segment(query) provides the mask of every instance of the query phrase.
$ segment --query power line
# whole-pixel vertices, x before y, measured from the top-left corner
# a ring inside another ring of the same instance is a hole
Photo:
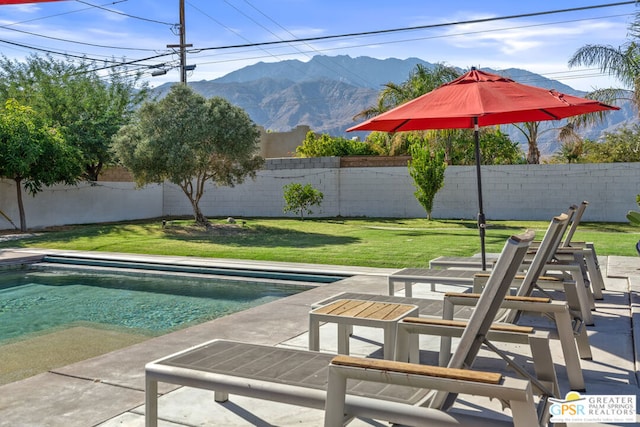
[[[53,40],[76,44],[102,48],[121,50],[144,51],[157,51],[153,49],[136,48],[109,46],[96,44],[85,42],[77,41],[39,34],[27,31],[17,29],[6,26],[0,25],[0,28],[7,30],[21,33],[43,38]]]
[[[40,17],[35,18],[18,22],[15,22],[9,25],[17,25],[22,24],[29,23],[46,19],[62,16],[74,14],[80,12],[81,12],[92,9],[90,7],[66,12]],[[126,0],[119,0],[121,1],[114,2],[111,4],[115,4],[121,2],[128,1]]]
[[[0,39],[0,43],[21,47],[31,50],[34,50],[55,55],[59,55],[70,58],[74,58],[93,61],[100,62],[107,62],[120,63],[120,61],[101,59],[91,58],[84,55],[77,55],[69,53],[63,53],[54,51],[49,49],[41,48],[20,43]]]
[[[242,35],[237,31],[230,28],[214,18],[213,17],[197,7],[190,2],[188,2],[189,6],[197,11],[212,21],[216,23],[226,30],[232,33],[238,37],[250,43],[252,42],[248,39]],[[264,49],[259,49],[263,51],[268,55],[277,59],[281,59]],[[226,3],[230,5],[227,1]]]
[[[261,46],[301,43],[342,38],[381,35],[393,33],[405,32],[467,24],[482,23],[511,19],[546,15],[588,10],[633,4],[635,1],[620,2],[573,8],[546,11],[481,19],[408,27],[362,32],[333,35],[264,42],[193,49],[188,52],[192,54],[210,50],[215,51],[228,49],[257,47],[264,51]],[[115,65],[107,66],[95,69],[97,71],[135,64],[142,66],[141,62],[166,57],[175,53],[171,52],[129,61],[112,61],[91,59],[97,61],[110,62]],[[57,52],[51,49],[39,48],[18,43],[0,40],[0,42],[35,50],[75,58],[87,59],[86,55],[81,56]],[[379,42],[375,44],[388,43],[401,43],[409,40]],[[419,38],[426,39],[440,37],[450,37],[454,35]],[[350,46],[341,48],[334,48],[331,50],[352,48],[358,46]],[[316,53],[321,51],[317,49],[312,48]],[[489,31],[498,31],[507,29],[498,29]],[[551,24],[535,24],[539,25],[553,25]],[[204,14],[200,9],[195,9]],[[573,20],[568,22],[574,22],[578,20]],[[275,55],[268,53],[271,57]],[[153,65],[146,65],[152,68]]]
[[[103,6],[91,4],[80,0],[75,0],[79,3],[87,4],[89,7],[68,12],[17,22],[5,25],[0,25],[0,28],[33,36],[70,43],[102,48],[120,50],[145,51],[157,51],[156,49],[134,48],[102,45],[79,41],[44,35],[17,29],[12,27],[16,25],[24,24],[45,19],[82,12],[95,8],[115,13],[118,13],[129,17],[167,25],[176,26],[173,24],[165,23],[161,21],[157,21],[126,14],[103,7]],[[113,5],[127,1],[128,0],[121,0],[108,3]],[[48,50],[33,48],[36,50],[42,50],[46,52]],[[52,51],[48,53],[56,53]]]
[[[244,0],[244,2],[263,16],[283,30],[293,37],[296,36],[287,29],[265,13],[252,4],[249,0]],[[345,72],[351,75],[362,82],[370,85],[370,83],[360,75],[332,60],[332,65],[336,66]],[[292,45],[292,47],[311,59],[311,56],[296,47],[297,46]],[[320,52],[308,43],[304,43],[304,45],[316,52]],[[330,69],[326,64],[322,63],[325,68]],[[276,34],[268,30],[273,35],[279,38]],[[225,2],[229,3],[228,1]]]
[[[324,40],[385,34],[446,27],[452,26],[492,22],[497,21],[546,15],[571,12],[633,4],[638,1],[630,1],[572,8],[554,10],[513,15],[508,15],[499,17],[485,18],[463,21],[407,27],[360,32],[302,38],[275,41],[271,41],[237,45],[231,45],[203,48],[196,49],[197,51],[216,50],[263,46]]]
[[[76,2],[84,4],[90,6],[91,8],[95,8],[103,10],[112,13],[117,14],[131,18],[144,21],[166,25],[173,27],[177,25],[174,23],[169,23],[142,17],[126,14],[126,13],[111,9],[101,6],[92,4],[88,2],[80,0],[76,0]],[[113,2],[112,4],[119,3],[123,1],[119,1],[117,2]]]

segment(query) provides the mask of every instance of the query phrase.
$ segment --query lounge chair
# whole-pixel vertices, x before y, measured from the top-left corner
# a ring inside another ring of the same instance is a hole
[[[585,383],[581,366],[580,359],[591,359],[592,355],[586,330],[574,321],[572,312],[566,301],[555,301],[548,298],[506,296],[501,306],[502,310],[515,310],[531,313],[536,313],[550,317],[555,326],[564,357],[567,375],[571,389],[575,391],[585,391]],[[368,300],[380,302],[391,302],[416,305],[419,309],[420,318],[429,320],[440,319],[469,319],[477,300],[477,294],[466,294],[446,293],[444,300],[431,299],[344,292],[313,304],[316,307],[328,304],[338,299],[351,299]],[[447,335],[443,332],[441,336],[440,366],[446,366],[450,356],[450,347],[447,343]],[[410,359],[402,356],[407,350],[397,351],[396,359],[403,361],[409,360],[416,361],[415,356]],[[396,345],[407,345],[400,330]],[[494,337],[490,340],[505,341],[510,340],[499,337]],[[418,333],[419,326],[414,326],[414,333]]]
[[[558,270],[565,273],[565,277],[569,275],[573,280],[585,282],[585,285],[590,285],[593,298],[601,300],[604,287],[604,282],[594,245],[590,242],[577,242],[572,240],[578,226],[588,205],[588,201],[584,201],[578,206],[572,205],[567,212],[570,217],[570,224],[562,241],[557,250],[554,258],[555,264],[550,266],[544,273],[548,276],[550,271]],[[451,268],[482,269],[482,263],[478,257],[449,257],[443,256],[430,260],[429,268]],[[537,249],[539,242],[534,242],[531,247],[532,254]],[[495,257],[488,256],[486,261],[490,264],[495,261]],[[576,276],[582,272],[582,279]],[[594,306],[590,301],[589,306]]]
[[[549,277],[542,275],[549,267],[560,243],[561,238],[568,223],[569,215],[563,214],[553,218],[538,248],[533,255],[521,268],[527,272],[523,275],[517,275],[512,286],[517,289],[516,296],[531,296],[534,289],[541,289],[545,287],[564,288],[570,307],[580,310],[580,319],[587,324],[592,324],[593,320],[591,313],[591,300],[588,295],[582,275],[577,269],[572,269],[575,280],[571,281],[566,278]],[[488,273],[476,270],[469,270],[457,268],[449,269],[408,269],[392,274],[388,277],[389,295],[394,295],[396,282],[405,283],[404,295],[411,298],[413,283],[430,283],[433,292],[436,283],[461,285],[478,291],[478,285],[489,277]]]
[[[571,225],[559,250],[557,255],[561,257],[565,254],[571,254],[571,248],[579,248],[584,250],[584,260],[589,277],[592,282],[593,294],[596,299],[602,299],[602,292],[605,288],[602,272],[600,268],[596,251],[592,242],[581,242],[573,240],[573,236],[577,228],[588,205],[588,201],[583,201],[576,211]]]
[[[580,358],[590,359],[592,357],[587,333],[580,312],[571,309],[572,305],[566,302],[554,301],[547,298],[518,298],[507,297],[501,303],[501,309],[497,314],[496,321],[515,322],[520,311],[542,313],[552,318],[556,325],[566,364],[569,381],[573,389],[578,391],[586,389],[580,363]],[[314,306],[326,305],[338,299],[352,299],[411,304],[418,306],[421,317],[430,316],[440,316],[445,319],[469,319],[473,313],[470,309],[464,310],[464,305],[474,306],[476,300],[469,294],[462,294],[455,299],[456,294],[446,295],[444,306],[442,300],[435,300],[397,296],[380,296],[357,293],[343,293],[318,302]],[[539,278],[540,272],[557,246],[558,239],[568,219],[566,213],[552,219],[534,259],[528,267],[527,273],[519,283],[518,295],[526,295]],[[440,354],[449,354],[445,337],[440,339],[444,347]],[[577,285],[566,282],[567,290],[570,295]],[[472,282],[475,275],[485,275],[477,271],[467,271]],[[438,272],[447,270],[435,270],[434,275]],[[578,298],[574,297],[568,299],[573,300]]]
[[[557,262],[556,257],[562,237],[574,212],[573,206],[568,212],[559,216],[560,220],[551,222],[543,240],[545,241],[550,232],[554,232],[552,240],[547,240],[553,247],[545,247],[552,252],[545,252],[541,258],[538,251],[542,246],[542,241],[536,250],[527,255],[522,267],[529,275],[532,271],[536,273],[529,276],[530,282],[520,284],[526,275],[517,276],[513,286],[518,288],[518,296],[530,296],[534,289],[543,289],[564,290],[571,308],[579,308],[581,321],[588,325],[593,325],[593,317],[591,311],[594,307],[592,295],[588,291],[582,267],[576,262],[572,263],[567,261]],[[459,285],[469,288],[482,284],[482,272],[478,271],[481,265],[477,258],[455,258],[463,261],[455,264],[457,268],[431,268],[427,269],[415,268],[404,269],[392,274],[388,278],[388,288],[389,295],[394,295],[396,284],[400,283],[404,284],[405,296],[412,297],[412,288],[415,283],[429,283],[433,292],[436,284],[453,285]],[[548,274],[550,269],[559,269],[563,272],[567,272],[570,276],[563,274],[559,276]],[[572,257],[579,256],[575,252]],[[485,271],[484,278],[488,277]]]
[[[374,360],[345,356],[336,356],[328,367],[327,399],[325,409],[325,427],[342,427],[349,416],[359,415],[358,408],[354,403],[347,387],[348,381],[358,380],[358,385],[368,382],[410,387],[418,387],[450,393],[475,395],[499,399],[511,410],[513,421],[506,424],[521,427],[537,427],[547,425],[547,419],[540,420],[535,404],[531,384],[525,381],[513,378],[504,378],[501,374],[458,369],[435,367],[399,362]],[[457,426],[466,425],[475,427],[504,425],[501,421],[481,418],[414,405],[401,404],[392,406],[385,402],[377,402],[377,407],[365,410],[362,415],[376,419],[383,419],[403,425],[438,426]]]
[[[539,331],[529,326],[522,326],[499,324],[492,324],[487,334],[483,339],[483,345],[504,361],[508,367],[522,377],[531,381],[538,394],[549,395],[560,395],[556,373],[551,355],[548,331]],[[398,335],[396,353],[396,360],[401,362],[420,363],[419,342],[419,335],[427,335],[459,339],[470,321],[434,319],[406,317],[398,323]],[[531,349],[531,361],[534,369],[535,375],[526,370],[523,366],[505,351],[501,350],[495,343],[506,343],[526,345]],[[445,353],[440,352],[440,366],[447,366],[450,359],[449,347]]]
[[[482,261],[476,257],[439,257],[430,261],[430,266],[428,269],[422,268],[407,268],[391,274],[388,278],[389,295],[395,295],[395,283],[402,283],[405,287],[405,296],[412,297],[412,285],[415,283],[430,283],[431,287],[431,291],[435,291],[435,284],[447,284],[472,285],[474,276],[482,267]],[[554,253],[560,246],[560,242],[569,222],[574,215],[576,206],[572,206],[564,215],[563,220],[553,231],[554,235],[553,245]],[[538,251],[541,242],[537,242],[536,250],[531,252],[529,258],[529,263],[533,259]],[[497,256],[493,257],[487,257],[492,264],[497,260]],[[528,263],[523,261],[522,269],[527,269]],[[545,237],[549,232],[548,228]]]
[[[325,426],[340,426],[351,417],[359,416],[406,424],[459,425],[497,425],[495,421],[453,412],[445,413],[436,407],[427,408],[422,405],[427,397],[441,396],[425,389],[427,387],[450,394],[467,393],[499,398],[512,407],[513,419],[517,425],[529,426],[546,424],[548,419],[547,398],[540,400],[545,408],[538,413],[543,417],[539,420],[530,382],[488,373],[475,374],[467,370],[439,368],[389,361],[379,361],[331,355],[316,352],[256,345],[224,340],[215,340],[150,363],[146,365],[145,417],[147,427],[157,427],[158,405],[158,381],[187,386],[215,390],[214,399],[219,402],[227,401],[230,393],[314,408],[326,408]],[[505,296],[532,239],[533,232],[509,238],[474,312],[472,320],[465,329],[451,363],[459,368],[471,366],[502,300]],[[411,380],[408,388],[406,379],[399,387],[366,386],[371,376],[376,376],[375,381],[384,381],[390,384],[403,381],[399,377]],[[353,377],[361,380],[347,385],[346,378]],[[391,373],[398,369],[404,370],[401,376]],[[477,383],[478,376],[487,383]]]

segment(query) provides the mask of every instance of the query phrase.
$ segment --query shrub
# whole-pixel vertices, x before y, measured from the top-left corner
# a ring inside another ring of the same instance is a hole
[[[293,212],[298,214],[303,221],[304,215],[313,213],[310,208],[315,205],[319,207],[324,197],[323,193],[316,189],[310,184],[291,183],[283,186],[285,203],[284,212]]]
[[[442,187],[444,183],[446,164],[444,150],[438,150],[434,152],[417,144],[413,144],[410,148],[412,159],[409,163],[409,171],[410,175],[413,179],[416,190],[414,194],[419,202],[425,209],[429,220],[432,219],[433,202],[436,194]]]
[[[640,226],[640,212],[629,210],[626,216],[629,221],[632,225]],[[640,194],[636,196],[636,201],[639,206],[640,206]]]
[[[297,157],[327,157],[334,156],[339,157],[353,155],[376,155],[375,150],[367,143],[356,140],[348,139],[341,137],[332,137],[326,133],[318,136],[310,130],[301,145],[296,148],[296,153]]]

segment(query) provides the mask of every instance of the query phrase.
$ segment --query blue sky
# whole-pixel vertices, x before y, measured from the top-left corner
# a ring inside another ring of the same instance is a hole
[[[186,42],[193,44],[186,61],[197,68],[188,74],[188,81],[209,80],[259,61],[268,62],[292,59],[307,61],[314,55],[339,55],[403,58],[414,57],[461,67],[520,68],[542,74],[581,90],[620,85],[593,69],[568,68],[567,61],[578,48],[586,44],[605,44],[618,47],[627,40],[628,25],[639,10],[632,4],[588,10],[491,21],[486,23],[450,25],[434,28],[386,34],[227,49],[211,49],[228,46],[459,22],[613,3],[609,0],[560,0],[552,2],[516,2],[512,0],[471,1],[379,0],[185,0]],[[40,49],[110,61],[135,61],[152,85],[179,80],[178,57],[166,45],[179,43],[174,24],[179,23],[179,0],[88,0],[0,7],[0,52],[10,58],[20,59]],[[154,65],[167,68],[167,75],[151,77]]]

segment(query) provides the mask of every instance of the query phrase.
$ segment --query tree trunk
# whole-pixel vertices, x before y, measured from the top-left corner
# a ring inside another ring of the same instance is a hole
[[[190,203],[191,203],[194,215],[194,219],[196,223],[196,224],[206,226],[210,225],[208,219],[204,216],[199,207],[198,202],[189,197]]]
[[[91,182],[97,182],[99,178],[99,175],[102,169],[102,162],[97,162],[99,163],[85,165],[85,171],[84,175],[87,180]]]
[[[194,196],[192,186],[190,182],[188,182],[179,185],[190,202],[192,206],[194,217],[196,224],[201,225],[208,227],[210,226],[208,219],[204,216],[199,207],[199,202],[200,198],[198,195]]]
[[[527,157],[527,163],[530,164],[539,164],[540,162],[540,154],[539,150],[535,141],[530,141],[529,143],[529,147]]]
[[[198,203],[195,201],[190,199],[192,206],[194,214],[194,219],[197,225],[209,226],[210,224],[208,220],[203,214],[200,209]]]
[[[525,132],[525,136],[527,137],[528,146],[527,163],[530,164],[540,164],[540,153],[537,144],[537,139],[539,131],[540,122],[526,122],[525,127],[528,131],[528,136]]]
[[[19,211],[20,225],[20,232],[26,232],[27,230],[26,218],[22,196],[21,179],[15,179],[17,195],[17,199]]]

